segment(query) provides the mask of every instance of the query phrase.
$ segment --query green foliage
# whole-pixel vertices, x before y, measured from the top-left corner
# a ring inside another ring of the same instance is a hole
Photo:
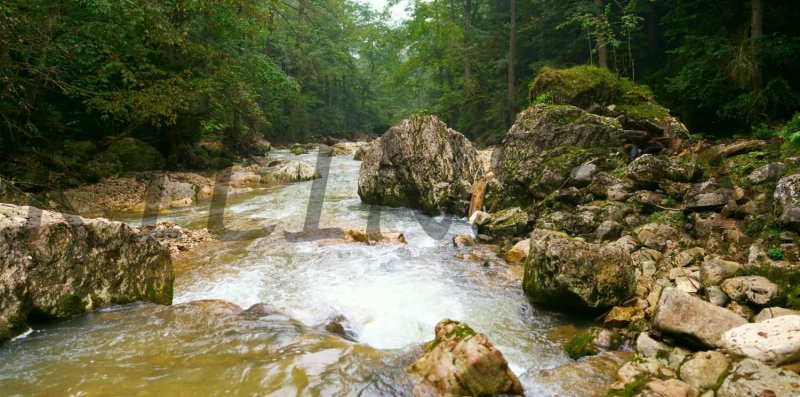
[[[679,211],[658,211],[653,213],[652,213],[649,219],[649,222],[653,223],[670,225],[671,226],[681,226],[684,222],[683,214]]]
[[[784,255],[783,250],[779,247],[774,247],[768,250],[768,257],[773,260],[778,261],[782,260],[784,259]]]
[[[606,394],[606,397],[632,397],[637,395],[644,390],[647,382],[647,377],[641,377],[634,380],[624,385],[623,389],[617,390],[613,390]]]
[[[792,146],[796,148],[800,148],[800,113],[796,113],[792,118],[786,125],[782,131],[781,136]]]
[[[547,104],[552,104],[553,100],[552,95],[548,92],[542,92],[535,97],[532,102],[532,105]]]

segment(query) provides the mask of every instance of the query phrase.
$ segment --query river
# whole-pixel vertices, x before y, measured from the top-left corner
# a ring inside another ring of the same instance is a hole
[[[40,396],[345,395],[408,395],[410,390],[402,374],[409,350],[433,337],[434,324],[445,318],[460,320],[486,335],[504,354],[530,396],[558,394],[559,384],[541,384],[532,374],[570,362],[561,350],[563,330],[572,328],[570,319],[531,307],[523,295],[519,279],[522,266],[498,265],[485,266],[462,258],[468,249],[452,247],[453,235],[473,232],[465,219],[456,217],[431,219],[409,209],[372,208],[373,218],[379,209],[381,228],[403,231],[409,244],[326,244],[319,233],[309,233],[306,218],[313,181],[264,189],[230,198],[224,215],[227,234],[177,258],[173,307],[144,304],[110,307],[66,321],[38,325],[32,333],[0,347],[0,396]],[[337,156],[319,169],[328,177],[318,228],[366,228],[371,208],[361,203],[356,192],[359,162]],[[209,208],[199,207],[164,215],[160,219],[191,227],[206,226]],[[319,331],[320,326],[336,315],[344,315],[355,342]],[[445,236],[430,236],[423,226],[437,221],[450,224]],[[316,165],[316,153],[296,157],[279,150],[270,157],[293,157]],[[257,236],[243,235],[235,230],[272,230]],[[269,304],[246,311],[240,311],[260,303]]]

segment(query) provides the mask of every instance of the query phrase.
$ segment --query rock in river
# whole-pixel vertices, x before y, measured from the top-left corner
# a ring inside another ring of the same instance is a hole
[[[0,294],[0,341],[25,331],[29,319],[66,318],[104,306],[142,300],[163,304],[171,304],[174,275],[169,251],[152,238],[139,236],[127,224],[100,219],[86,219],[76,216],[5,204],[0,204]]]
[[[530,252],[525,264],[525,272],[523,282],[524,291],[535,303],[560,309],[587,309],[594,310],[608,308],[632,296],[635,288],[635,274],[630,255],[622,246],[615,243],[605,244],[593,244],[574,239],[563,233],[541,229],[537,229],[532,232]]]
[[[483,177],[484,171],[477,152],[467,138],[448,127],[436,117],[415,115],[395,126],[380,138],[373,141],[359,171],[358,193],[364,203],[417,208],[428,214],[454,213],[466,214],[469,206],[473,183]]]
[[[485,335],[477,333],[466,324],[446,319],[437,324],[435,328],[436,338],[424,346],[424,352],[405,369],[418,383],[415,388],[415,395],[436,395],[440,394],[464,396],[472,396],[502,394],[521,395],[523,390],[518,378],[509,368],[507,362],[500,351],[491,344]]]

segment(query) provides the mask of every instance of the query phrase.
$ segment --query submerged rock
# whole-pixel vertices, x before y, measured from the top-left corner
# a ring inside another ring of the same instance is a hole
[[[24,331],[30,318],[66,318],[105,306],[142,300],[163,304],[171,304],[174,275],[169,251],[153,239],[140,237],[127,224],[100,219],[86,219],[76,216],[5,204],[0,204],[0,277],[4,281],[0,286],[0,340],[8,339]]]
[[[525,264],[525,274],[523,282],[524,291],[534,303],[563,310],[587,309],[597,310],[611,307],[633,295],[635,288],[635,274],[630,255],[624,247],[615,243],[605,244],[593,244],[574,239],[563,233],[547,230],[537,229],[532,232],[530,252]]]
[[[415,115],[395,126],[380,138],[374,141],[360,167],[358,193],[363,203],[396,206],[403,206],[420,209],[427,214],[456,213],[465,215],[469,207],[473,184],[484,176],[483,167],[476,151],[466,137],[451,129],[434,116],[421,116]]]
[[[404,369],[418,382],[414,389],[415,395],[437,395],[441,394],[465,396],[472,396],[500,394],[522,395],[523,390],[518,378],[509,368],[507,362],[500,351],[491,344],[485,335],[477,333],[466,324],[446,319],[437,324],[435,328],[436,338],[424,346],[424,352],[413,362]]]
[[[660,331],[684,337],[693,343],[711,347],[722,347],[722,335],[728,330],[747,323],[745,319],[731,311],[714,305],[674,288],[665,288],[661,294],[653,318],[653,326]]]
[[[785,315],[755,323],[745,324],[727,331],[723,336],[722,341],[723,347],[731,354],[753,358],[774,365],[778,365],[790,363],[800,360],[800,315]]]

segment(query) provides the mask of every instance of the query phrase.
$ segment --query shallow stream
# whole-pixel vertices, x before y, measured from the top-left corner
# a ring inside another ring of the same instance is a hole
[[[381,228],[402,231],[409,244],[328,243],[326,233],[315,231],[316,221],[305,219],[313,186],[321,190],[322,181],[291,184],[231,197],[224,213],[227,234],[175,260],[175,294],[173,307],[141,304],[107,308],[72,320],[41,326],[28,335],[0,347],[0,396],[42,396],[323,395],[408,395],[410,390],[403,377],[404,359],[413,348],[433,337],[434,324],[445,318],[463,320],[499,347],[531,396],[564,394],[558,379],[546,384],[534,373],[570,362],[561,351],[562,336],[572,328],[570,319],[530,307],[520,289],[521,266],[483,265],[461,258],[469,250],[454,248],[450,240],[456,234],[473,232],[464,218],[429,218],[409,209],[375,208],[361,204],[357,194],[358,162],[342,157],[319,161],[322,173],[328,176],[318,229],[363,228],[379,214]],[[168,214],[159,218],[190,227],[205,227],[209,213],[208,206]],[[322,331],[322,325],[337,315],[344,316],[346,329],[354,336],[355,343]],[[434,222],[450,223],[445,234],[432,228]],[[256,237],[236,230],[271,230]],[[316,153],[296,157],[316,165]],[[271,157],[295,157],[282,151]],[[241,311],[259,303],[268,304]]]

